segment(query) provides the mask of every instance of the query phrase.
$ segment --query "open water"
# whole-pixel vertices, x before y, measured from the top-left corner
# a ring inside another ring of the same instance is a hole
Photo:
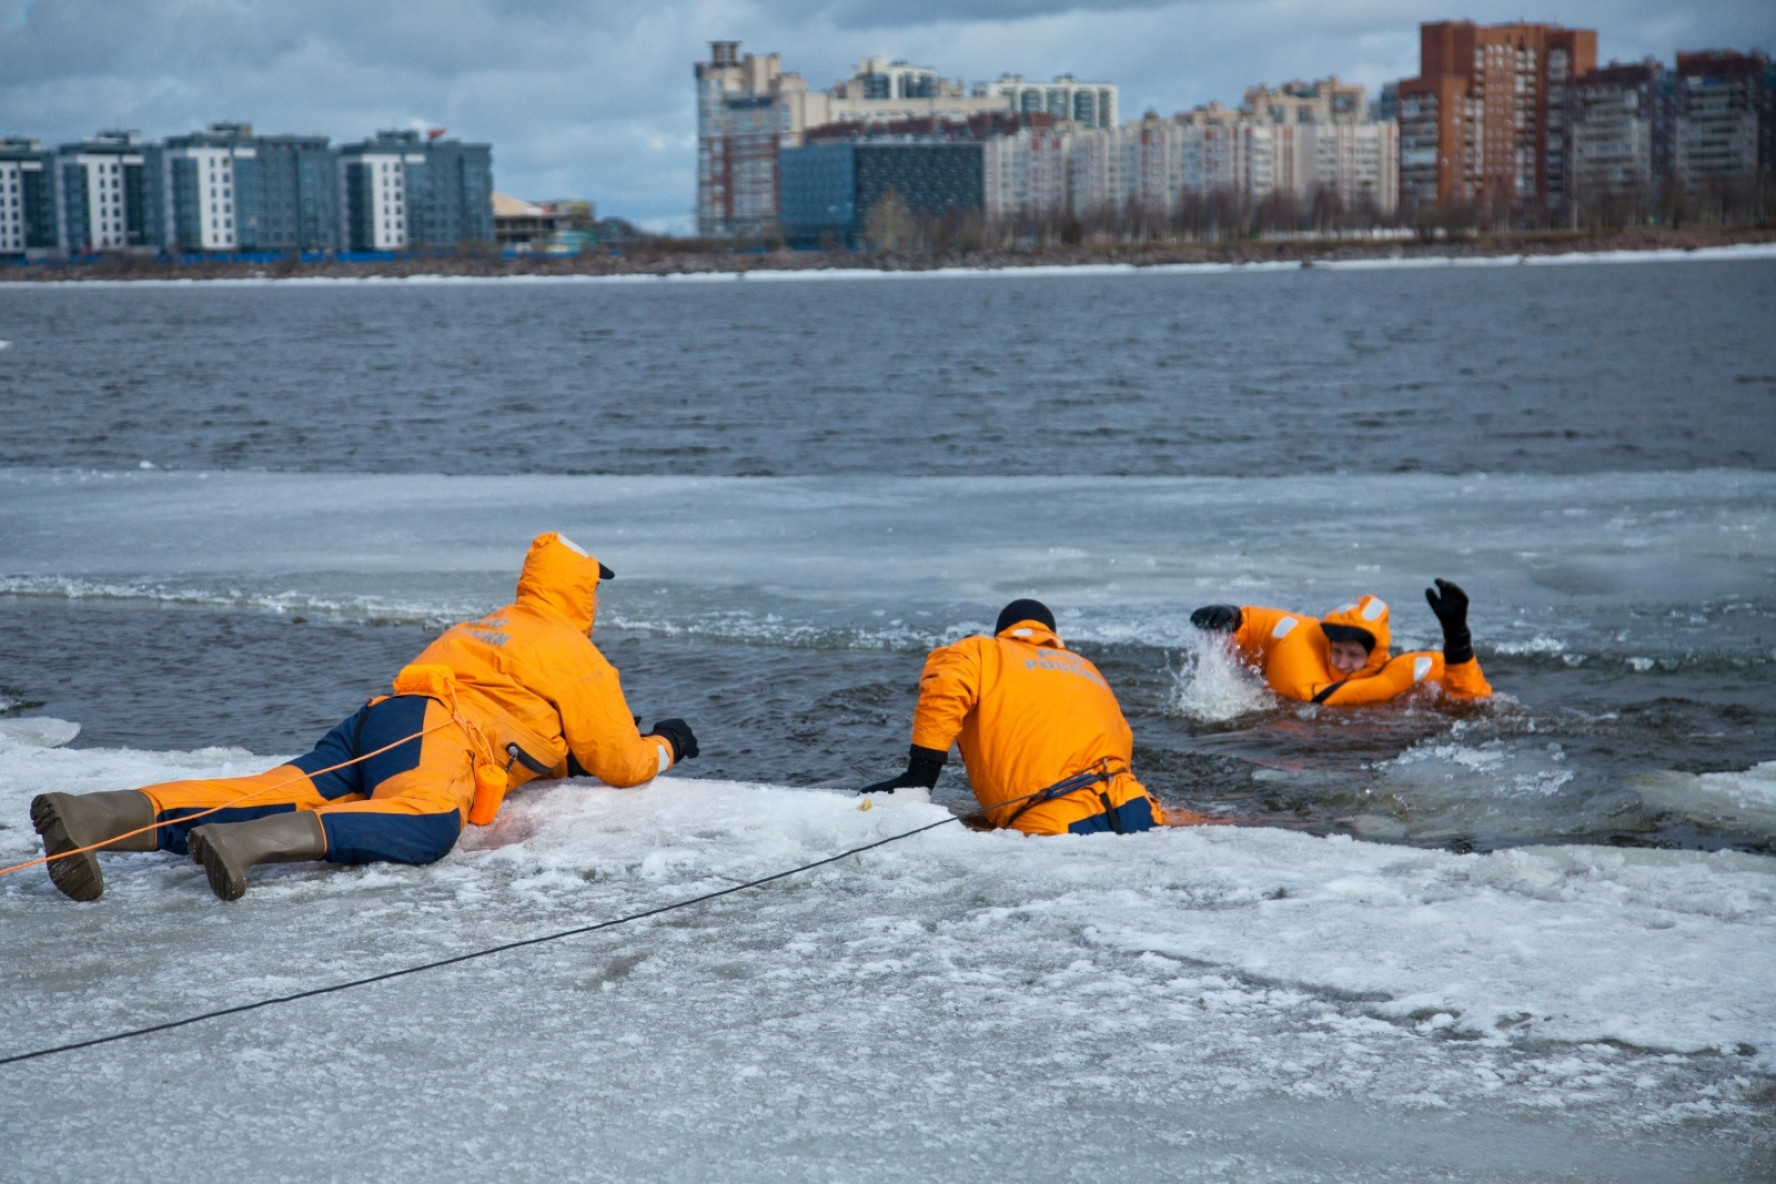
[[[560,528],[614,567],[595,638],[620,669],[635,713],[688,718],[704,750],[678,777],[811,790],[855,787],[900,767],[920,665],[928,647],[986,627],[1008,598],[1039,595],[1119,693],[1136,735],[1136,771],[1162,799],[1253,826],[1500,860],[1516,850],[1723,852],[1767,870],[1776,835],[1776,259],[1641,264],[742,282],[0,286],[0,549],[0,721],[52,717],[79,722],[87,786],[122,750],[179,755],[219,746],[247,765],[301,750],[388,680],[441,627],[504,602],[529,536]],[[1454,709],[1423,699],[1375,710],[1319,709],[1277,702],[1186,622],[1194,606],[1222,601],[1324,611],[1368,590],[1388,598],[1399,645],[1438,644],[1421,589],[1439,575],[1471,593],[1476,647],[1498,700]],[[1670,1179],[1706,1163],[1718,1178],[1755,1178],[1771,1113],[1768,1053],[1747,1037],[1662,1088],[1660,1115],[1701,1096],[1731,1100],[1672,1122]],[[1534,1149],[1458,1179],[1555,1178],[1567,1132]],[[1687,1056],[1696,1041],[1597,1023],[1585,1038]],[[1770,968],[1767,912],[1751,908],[1759,945],[1723,931],[1719,945]],[[1281,1053],[1276,1043],[1240,1064],[1261,1093]],[[1498,1150],[1487,1123],[1509,1118],[1477,1101],[1469,1142]],[[955,809],[970,799],[955,760],[933,798]],[[1692,1148],[1724,1134],[1751,1159],[1710,1160]],[[1254,1120],[1278,1139],[1295,1112],[1281,1103]],[[1520,1097],[1532,1109],[1571,1101],[1558,1084]],[[1243,970],[1295,990],[1311,972]],[[1341,1085],[1319,1101],[1335,1112],[1363,1090]],[[1747,1028],[1776,1040],[1768,999]]]

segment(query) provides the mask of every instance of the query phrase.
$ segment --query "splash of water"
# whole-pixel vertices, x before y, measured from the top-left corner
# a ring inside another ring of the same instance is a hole
[[[1180,664],[1174,672],[1174,684],[1169,703],[1171,711],[1188,719],[1210,723],[1223,722],[1251,712],[1274,706],[1277,700],[1248,667],[1237,658],[1231,645],[1221,635],[1195,633],[1184,639],[1179,651]]]

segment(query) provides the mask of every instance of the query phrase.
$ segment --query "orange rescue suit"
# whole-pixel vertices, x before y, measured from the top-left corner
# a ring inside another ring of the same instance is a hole
[[[142,789],[154,804],[163,848],[183,853],[194,814],[229,807],[202,820],[232,822],[295,809],[313,811],[321,818],[329,860],[354,863],[380,859],[423,864],[446,854],[466,822],[491,823],[503,790],[541,776],[560,777],[582,770],[615,787],[637,786],[672,767],[672,743],[664,737],[639,735],[614,669],[590,641],[600,572],[598,562],[552,532],[535,539],[524,562],[515,602],[478,620],[454,626],[431,644],[395,681],[392,696],[379,696],[341,723],[306,756],[254,777],[164,783]],[[389,749],[359,762],[350,759],[384,747]]]
[[[1360,705],[1391,701],[1422,684],[1438,685],[1445,696],[1462,700],[1488,698],[1493,692],[1475,659],[1449,666],[1439,651],[1408,652],[1391,658],[1388,604],[1369,594],[1321,618],[1267,607],[1241,606],[1241,625],[1232,637],[1243,658],[1262,673],[1272,690],[1284,698],[1337,705]],[[1347,677],[1330,666],[1327,638],[1321,623],[1356,627],[1368,631],[1376,640],[1365,665]]]
[[[454,626],[425,649],[412,665],[442,665],[453,672],[462,715],[481,733],[502,765],[507,761],[507,746],[515,742],[527,757],[550,770],[544,775],[515,760],[507,774],[513,787],[540,776],[567,776],[570,753],[581,769],[609,785],[628,788],[648,780],[672,767],[672,742],[662,737],[640,735],[621,688],[618,673],[591,641],[599,573],[598,562],[550,532],[535,539],[522,567],[515,602],[480,619]]]
[[[993,636],[974,635],[930,652],[922,673],[911,744],[945,754],[955,742],[960,748],[975,795],[993,823],[1033,834],[1064,834],[1106,812],[1099,793],[1107,794],[1113,810],[1146,798],[1155,824],[1168,821],[1130,771],[1132,735],[1113,692],[1092,662],[1066,649],[1056,633],[1039,622],[1025,619]],[[1101,765],[1115,772],[1109,781],[1021,810],[1026,796]]]

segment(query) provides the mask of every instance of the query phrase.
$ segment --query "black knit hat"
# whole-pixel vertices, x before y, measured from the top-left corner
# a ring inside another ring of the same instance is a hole
[[[999,615],[994,631],[995,635],[1020,621],[1031,620],[1039,622],[1052,631],[1056,629],[1055,619],[1048,607],[1035,599],[1017,599],[1006,606]]]
[[[1376,643],[1375,636],[1368,630],[1354,626],[1332,623],[1322,623],[1321,628],[1328,640],[1336,643],[1347,642],[1355,642],[1361,644],[1366,651],[1373,651]]]

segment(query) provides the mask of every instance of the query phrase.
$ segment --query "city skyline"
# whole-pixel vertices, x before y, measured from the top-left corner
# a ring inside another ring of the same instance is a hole
[[[775,53],[817,88],[848,76],[856,59],[877,54],[907,59],[949,78],[986,81],[1010,70],[1038,80],[1068,72],[1118,85],[1124,122],[1152,107],[1165,115],[1213,100],[1235,104],[1246,87],[1334,74],[1369,87],[1417,73],[1418,23],[1438,19],[1537,20],[1598,29],[1598,60],[1670,59],[1678,49],[1776,47],[1776,22],[1761,5],[1729,2],[1704,12],[1675,12],[1650,3],[1566,3],[1525,11],[1520,5],[1364,4],[1326,12],[1276,4],[1038,4],[1034,13],[993,0],[942,6],[917,2],[878,12],[860,4],[699,5],[692,9],[637,13],[607,4],[572,10],[471,0],[424,14],[362,12],[347,6],[268,5],[245,15],[234,9],[140,4],[122,12],[84,0],[0,3],[0,133],[71,141],[119,124],[155,138],[193,131],[219,119],[243,119],[271,133],[325,134],[342,143],[366,126],[449,127],[451,136],[492,143],[498,189],[532,198],[581,196],[652,229],[685,232],[692,224],[696,127],[689,68],[716,38],[740,39],[752,52]]]

